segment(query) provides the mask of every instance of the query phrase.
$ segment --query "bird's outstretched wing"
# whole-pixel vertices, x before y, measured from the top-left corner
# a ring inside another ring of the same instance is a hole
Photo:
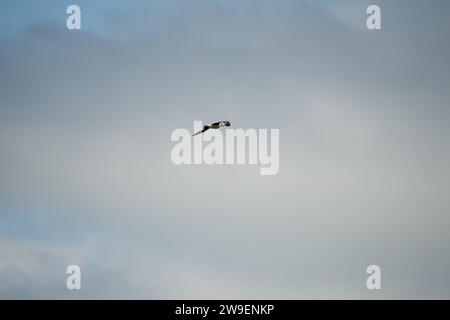
[[[204,132],[210,128],[206,126],[204,126],[202,130],[197,132],[192,135],[193,136],[195,136],[199,134]]]

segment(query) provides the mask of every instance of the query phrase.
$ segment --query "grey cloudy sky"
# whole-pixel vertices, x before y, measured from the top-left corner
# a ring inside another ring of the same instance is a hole
[[[169,1],[78,1],[82,11],[82,31],[67,31],[65,25],[67,1],[12,1],[1,6],[0,18],[0,298],[364,298],[450,298],[450,258],[448,252],[450,217],[450,62],[448,1],[178,1]],[[178,127],[191,129],[194,120],[215,121],[229,118],[235,128],[280,128],[280,172],[274,176],[259,176],[259,166],[174,166],[170,160],[171,132]],[[370,263],[382,266],[382,291],[367,291],[365,270]],[[366,27],[366,7],[375,2],[382,8],[382,31],[369,31]],[[82,269],[82,291],[67,291],[65,267],[78,263]]]

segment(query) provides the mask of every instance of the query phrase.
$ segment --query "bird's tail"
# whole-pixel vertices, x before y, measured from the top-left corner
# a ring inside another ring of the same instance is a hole
[[[204,126],[203,129],[193,134],[192,136],[194,136],[204,132],[210,128],[208,126]]]

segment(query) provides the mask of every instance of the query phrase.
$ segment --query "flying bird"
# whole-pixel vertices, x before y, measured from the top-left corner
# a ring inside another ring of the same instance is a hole
[[[192,135],[193,136],[203,133],[207,130],[210,129],[218,129],[222,127],[230,127],[230,122],[228,121],[221,121],[215,123],[204,125],[202,130],[201,130],[197,132]]]

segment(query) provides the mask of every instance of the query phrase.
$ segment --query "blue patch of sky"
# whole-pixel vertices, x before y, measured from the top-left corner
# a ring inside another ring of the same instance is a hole
[[[72,4],[80,5],[82,18],[82,31],[108,37],[122,36],[130,30],[147,26],[146,30],[157,30],[175,17],[182,7],[186,5],[193,7],[197,6],[200,8],[204,5],[217,5],[225,7],[231,7],[250,8],[254,6],[267,5],[276,6],[288,3],[293,0],[282,1],[228,0],[133,0],[126,1],[114,0],[50,0],[36,1],[16,0],[1,4],[0,15],[0,37],[6,37],[10,38],[18,35],[31,25],[46,23],[60,24],[64,29],[67,17],[66,8]],[[338,4],[338,0],[303,0],[326,9],[334,9]]]

